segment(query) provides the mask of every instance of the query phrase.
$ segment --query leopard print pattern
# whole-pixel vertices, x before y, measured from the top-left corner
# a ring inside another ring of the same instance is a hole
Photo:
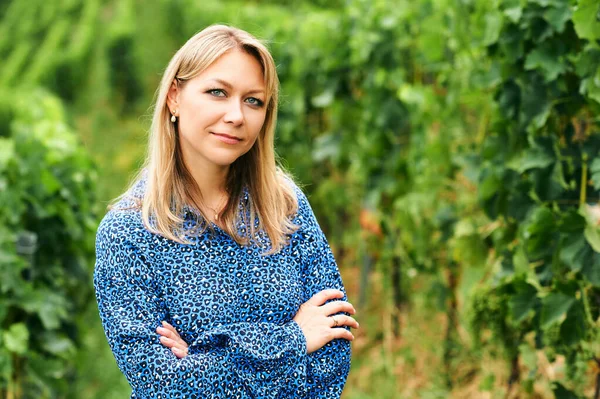
[[[351,351],[348,340],[334,340],[316,352],[307,355],[305,338],[299,326],[292,320],[301,305],[316,293],[327,288],[344,289],[340,274],[328,244],[303,193],[296,186],[299,208],[293,220],[299,227],[282,250],[272,255],[264,255],[264,249],[256,245],[241,246],[216,225],[202,233],[189,236],[190,244],[180,244],[148,231],[143,224],[140,210],[134,206],[143,194],[145,183],[142,179],[133,190],[111,209],[102,220],[97,233],[94,284],[102,325],[118,365],[132,387],[132,398],[340,398],[349,371]],[[163,319],[171,323],[189,345],[189,355],[180,360],[160,343],[156,329]],[[183,227],[190,229],[197,227],[197,216],[186,207]],[[244,234],[248,228],[240,221],[237,230]]]

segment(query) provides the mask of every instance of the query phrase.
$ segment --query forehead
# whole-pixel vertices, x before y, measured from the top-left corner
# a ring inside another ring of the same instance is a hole
[[[244,51],[236,49],[229,51],[221,56],[206,69],[193,79],[197,83],[209,83],[213,81],[218,81],[225,82],[237,89],[260,90],[266,90],[266,87],[262,65],[254,56]]]

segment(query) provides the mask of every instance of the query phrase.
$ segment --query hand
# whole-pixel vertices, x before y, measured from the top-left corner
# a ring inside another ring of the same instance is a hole
[[[178,333],[175,328],[165,321],[163,320],[161,328],[160,326],[156,329],[157,333],[161,335],[160,340],[161,344],[171,349],[172,352],[180,359],[185,357],[188,353],[188,346],[186,342],[182,339]]]
[[[307,347],[307,353],[311,353],[319,349],[334,339],[346,339],[352,341],[354,337],[351,332],[343,328],[334,328],[337,327],[346,326],[354,328],[359,328],[359,324],[356,320],[349,316],[336,314],[342,312],[351,314],[355,314],[355,309],[349,302],[341,301],[334,301],[326,304],[327,300],[338,299],[344,296],[343,292],[333,289],[327,289],[319,292],[301,306],[298,312],[293,319],[300,327],[305,335]]]

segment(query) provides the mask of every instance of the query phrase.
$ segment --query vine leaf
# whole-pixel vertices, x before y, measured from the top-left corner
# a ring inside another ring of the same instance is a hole
[[[542,299],[541,323],[541,327],[545,329],[550,326],[559,321],[567,312],[574,303],[575,302],[575,298],[559,292],[553,292]]]
[[[591,41],[598,39],[600,39],[600,21],[597,20],[597,15],[599,7],[597,0],[580,0],[577,8],[573,15],[572,21],[573,20],[575,29],[579,37],[583,39],[587,39]]]
[[[600,233],[598,230],[598,222],[597,218],[595,214],[596,210],[596,207],[591,207],[587,205],[584,205],[580,207],[579,213],[586,218],[586,226],[584,232],[585,237],[588,243],[591,245],[595,252],[600,252]]]
[[[580,397],[570,390],[566,388],[560,383],[559,382],[555,382],[553,388],[553,392],[555,396],[556,399],[579,399]]]
[[[523,152],[516,157],[510,160],[507,164],[508,167],[520,173],[524,173],[526,171],[530,169],[537,168],[544,168],[550,165],[554,162],[554,158],[546,153],[542,149],[536,148],[532,148]]]
[[[585,263],[590,261],[592,252],[583,235],[570,235],[566,240],[565,244],[560,252],[560,260],[571,270],[576,272],[581,271]]]
[[[564,63],[560,57],[560,53],[557,48],[553,47],[550,43],[536,48],[528,54],[525,64],[525,69],[530,70],[537,69],[541,71],[544,77],[547,82],[554,80],[562,73],[566,71],[566,63]]]
[[[503,24],[503,15],[498,12],[491,12],[487,14],[486,13],[485,18],[486,25],[483,41],[483,45],[487,46],[491,45],[497,42],[501,32]]]
[[[572,15],[572,11],[570,5],[566,2],[562,2],[554,7],[547,9],[544,13],[544,19],[553,27],[556,32],[563,33],[566,22],[570,19]]]
[[[9,329],[3,333],[4,346],[11,352],[21,355],[25,354],[28,348],[29,332],[25,324],[23,323],[17,323],[11,325]]]
[[[521,288],[516,295],[510,298],[509,303],[509,307],[513,318],[516,323],[523,321],[537,302],[537,290],[529,284],[522,284]]]
[[[600,287],[600,254],[595,253],[593,258],[593,262],[586,262],[583,266],[581,272],[584,277],[592,284],[597,287]]]
[[[585,321],[585,316],[583,308],[580,302],[578,302],[572,306],[568,312],[565,320],[560,327],[560,336],[563,342],[567,345],[573,345],[584,339],[586,326]]]
[[[3,170],[11,159],[14,157],[15,151],[14,141],[8,138],[0,137],[0,170]]]

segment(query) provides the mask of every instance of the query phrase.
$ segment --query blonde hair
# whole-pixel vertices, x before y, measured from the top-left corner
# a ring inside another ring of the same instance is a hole
[[[150,132],[148,152],[144,166],[138,174],[136,181],[146,176],[146,188],[141,205],[143,222],[148,230],[180,243],[190,243],[184,237],[191,232],[183,230],[184,212],[186,207],[193,206],[203,219],[201,233],[209,226],[208,218],[194,200],[193,192],[202,195],[197,185],[184,163],[176,127],[170,120],[171,114],[167,104],[167,96],[172,83],[177,79],[178,84],[183,84],[201,73],[228,51],[241,50],[255,57],[261,63],[266,89],[266,114],[264,124],[253,147],[230,166],[226,187],[229,198],[220,217],[224,231],[242,245],[252,242],[263,245],[257,235],[263,232],[268,236],[270,248],[266,253],[276,253],[287,243],[287,237],[297,229],[290,217],[297,212],[298,205],[291,178],[276,165],[274,146],[274,135],[277,113],[279,82],[274,61],[266,46],[246,31],[223,25],[212,25],[194,35],[174,55],[163,75],[157,94]],[[246,234],[240,234],[237,227],[241,221],[246,225]],[[245,188],[248,194],[248,201],[244,200]]]

